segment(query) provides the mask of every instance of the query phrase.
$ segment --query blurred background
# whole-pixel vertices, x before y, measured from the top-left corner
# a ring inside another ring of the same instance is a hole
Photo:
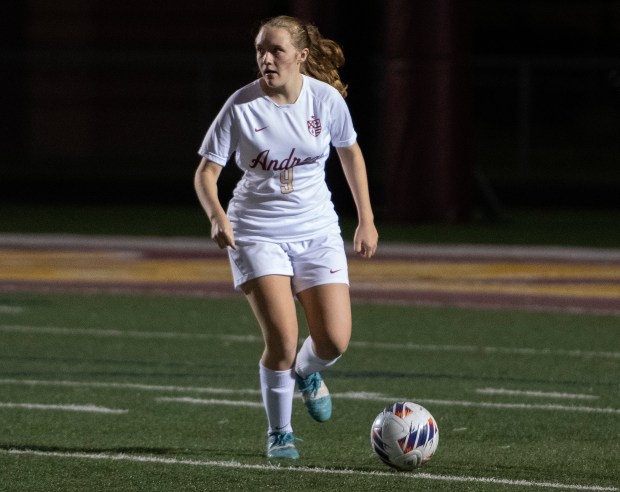
[[[229,94],[257,77],[252,40],[261,19],[280,14],[295,15],[316,23],[323,34],[342,45],[346,58],[341,77],[349,86],[348,102],[366,158],[377,219],[394,224],[438,223],[455,224],[482,218],[498,221],[506,211],[522,208],[549,209],[620,210],[620,0],[404,0],[370,1],[286,0],[229,2],[198,0],[4,0],[0,6],[1,68],[0,204],[142,205],[199,207],[193,189],[193,175],[199,160],[197,150],[208,127]],[[336,205],[343,216],[354,216],[354,207],[339,165],[331,157],[327,172]],[[220,190],[225,200],[240,175],[231,164],[222,176]]]

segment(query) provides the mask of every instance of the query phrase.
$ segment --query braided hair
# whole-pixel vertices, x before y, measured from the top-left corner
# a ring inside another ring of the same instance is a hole
[[[342,49],[335,41],[323,37],[316,26],[310,23],[305,23],[299,19],[289,16],[277,16],[264,21],[261,25],[259,30],[266,27],[271,28],[282,28],[287,30],[290,34],[293,46],[300,51],[308,47],[309,53],[301,68],[302,73],[327,83],[336,88],[343,97],[347,97],[347,90],[348,86],[341,81],[338,69],[344,64],[345,58]]]

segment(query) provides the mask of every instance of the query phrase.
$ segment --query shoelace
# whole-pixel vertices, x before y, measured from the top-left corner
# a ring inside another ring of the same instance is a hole
[[[273,445],[278,446],[282,446],[287,444],[292,443],[297,440],[302,441],[301,439],[294,436],[293,433],[287,432],[289,433],[283,433],[275,434],[275,440],[273,444]]]
[[[318,377],[317,378],[315,374],[311,374],[308,378],[303,380],[303,385],[304,386],[300,385],[300,391],[303,393],[312,393],[313,396],[316,396],[320,386],[320,381]]]
[[[288,433],[284,433],[286,434],[279,434],[275,436],[275,438],[274,445],[279,446],[281,446],[289,443],[294,441],[292,434]]]

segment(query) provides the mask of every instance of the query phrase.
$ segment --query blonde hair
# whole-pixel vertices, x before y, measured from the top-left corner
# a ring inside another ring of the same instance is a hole
[[[293,46],[300,51],[308,47],[310,53],[301,67],[301,72],[331,85],[338,90],[343,97],[347,97],[347,90],[348,86],[341,81],[338,69],[344,64],[345,58],[342,49],[335,41],[323,37],[316,26],[310,23],[305,23],[299,19],[289,16],[277,16],[264,21],[260,26],[259,31],[265,27],[286,29],[290,34]]]

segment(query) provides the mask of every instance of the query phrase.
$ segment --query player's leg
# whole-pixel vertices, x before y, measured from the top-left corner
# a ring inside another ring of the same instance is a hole
[[[351,334],[351,312],[348,283],[348,268],[344,245],[340,233],[337,229],[330,232],[325,236],[296,244],[290,253],[294,272],[293,283],[296,294],[304,309],[309,328],[310,335],[303,344],[297,356],[296,367],[296,378],[306,406],[311,416],[319,422],[327,421],[331,415],[331,398],[320,373],[335,363],[337,359],[347,348]]]
[[[309,330],[313,343],[311,347],[318,360],[329,361],[336,359],[346,351],[351,337],[351,328],[352,324],[351,307],[349,288],[348,284],[334,283],[313,286],[296,295],[303,306]],[[309,362],[309,366],[303,372],[315,372],[313,365]]]
[[[249,281],[242,285],[242,289],[247,298],[261,329],[265,344],[265,348],[261,360],[262,365],[273,370],[286,370],[291,368],[295,360],[298,337],[298,328],[297,317],[294,299],[291,292],[290,277],[281,275],[267,275]]]
[[[268,433],[267,456],[273,458],[298,458],[299,454],[295,448],[291,422],[295,382],[293,367],[297,349],[298,329],[295,305],[290,286],[290,277],[279,275],[267,275],[249,281],[241,286],[248,300],[262,331],[265,345],[259,366],[261,389],[269,426]]]
[[[322,378],[321,373],[334,364],[346,350],[351,336],[351,313],[349,291],[348,284],[323,284],[304,290],[297,295],[304,309],[308,324],[310,336],[305,340],[297,356],[295,370],[298,387],[301,392],[310,415],[319,422],[324,422],[330,418],[332,409],[331,400],[328,389]]]

